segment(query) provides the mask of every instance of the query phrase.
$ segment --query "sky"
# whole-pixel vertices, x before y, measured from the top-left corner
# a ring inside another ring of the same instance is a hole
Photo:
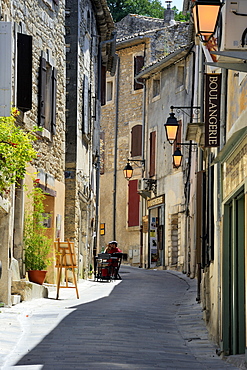
[[[183,4],[183,0],[172,0],[171,7],[176,6],[176,8],[180,10],[181,12],[182,10]],[[167,3],[166,5],[165,0],[161,0],[162,5],[166,8],[167,8]]]

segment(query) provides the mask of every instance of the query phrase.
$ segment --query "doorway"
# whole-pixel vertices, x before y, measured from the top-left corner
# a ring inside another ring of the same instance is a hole
[[[223,350],[226,354],[233,355],[245,353],[245,199],[243,190],[233,197],[224,207],[223,230],[223,265],[222,270],[223,274],[222,289],[222,328]]]

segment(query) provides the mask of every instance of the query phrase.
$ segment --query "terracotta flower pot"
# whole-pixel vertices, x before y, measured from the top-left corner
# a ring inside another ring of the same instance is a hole
[[[47,271],[41,270],[30,270],[29,272],[28,270],[28,275],[29,281],[37,284],[42,285],[44,282],[46,275]]]

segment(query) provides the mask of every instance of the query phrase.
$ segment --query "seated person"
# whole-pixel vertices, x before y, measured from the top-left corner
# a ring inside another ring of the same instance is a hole
[[[122,253],[121,249],[118,248],[117,245],[118,244],[117,241],[113,241],[109,242],[109,243],[106,249],[105,253],[113,254],[114,253]]]

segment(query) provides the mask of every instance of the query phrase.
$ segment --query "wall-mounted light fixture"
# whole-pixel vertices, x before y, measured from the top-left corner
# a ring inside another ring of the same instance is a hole
[[[178,132],[179,124],[176,118],[174,113],[172,111],[167,119],[166,123],[164,124],[166,132],[167,139],[171,145],[176,141]]]
[[[198,35],[202,42],[208,42],[215,33],[219,18],[221,8],[223,4],[220,0],[195,0],[193,8],[193,13],[196,35]]]
[[[141,162],[142,167],[144,170],[145,166],[145,162],[144,158],[143,160],[135,160],[127,159],[127,163],[123,170],[125,179],[130,180],[132,178],[133,172],[133,168],[130,163],[130,161],[135,163],[136,162]]]
[[[168,117],[167,122],[164,124],[166,132],[167,139],[170,144],[173,145],[177,138],[178,129],[179,127],[179,123],[176,118],[172,110],[175,109],[178,111],[183,111],[186,115],[187,113],[183,110],[187,109],[191,109],[191,113],[194,109],[197,115],[200,108],[199,106],[187,107],[179,107],[171,106],[170,108],[172,111],[170,114],[170,117]],[[177,147],[173,155],[173,165],[175,168],[179,168],[181,166],[183,155],[180,150],[179,146],[184,145],[190,146],[189,147],[190,154],[193,145],[197,145],[196,143],[192,143],[191,139],[189,143],[176,143]]]

